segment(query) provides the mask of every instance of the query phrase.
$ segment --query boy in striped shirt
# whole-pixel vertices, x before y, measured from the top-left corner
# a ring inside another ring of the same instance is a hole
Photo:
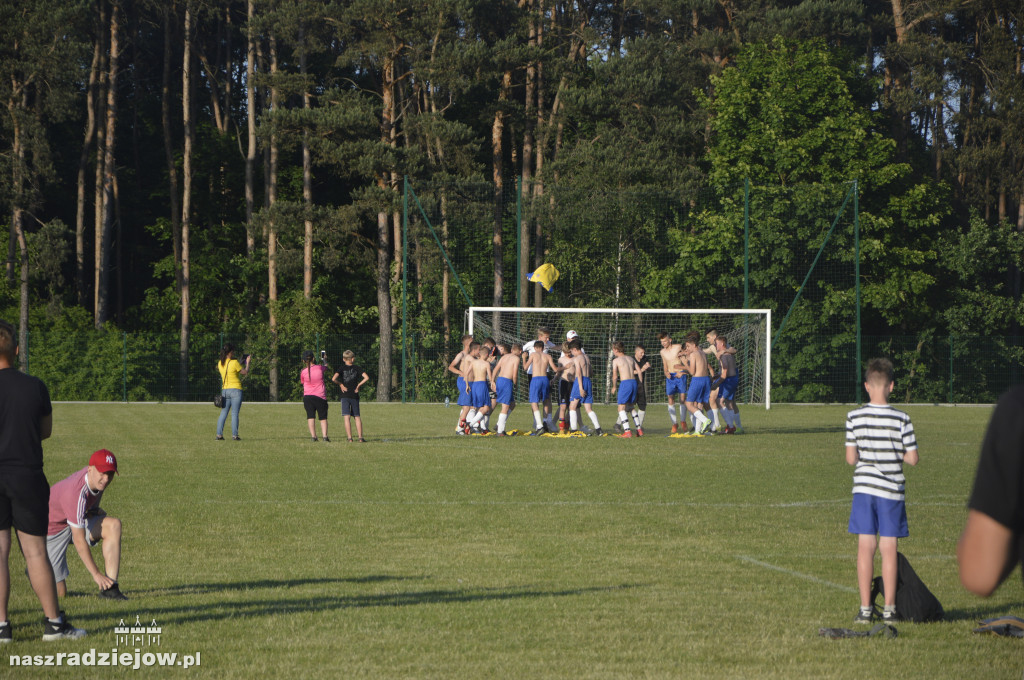
[[[903,462],[915,466],[919,459],[914,430],[908,414],[889,406],[888,398],[894,386],[893,364],[887,359],[870,359],[866,370],[864,387],[870,398],[869,403],[848,413],[846,423],[846,461],[855,466],[852,504],[848,527],[849,533],[858,535],[857,567],[860,609],[854,623],[870,623],[873,613],[870,598],[875,550],[880,550],[882,558],[882,575],[885,604],[883,614],[883,621],[894,620],[897,577],[897,539],[909,536],[905,508]]]

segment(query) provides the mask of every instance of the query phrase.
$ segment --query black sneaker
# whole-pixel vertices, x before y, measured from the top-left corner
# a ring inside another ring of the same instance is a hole
[[[874,618],[873,611],[867,610],[869,611],[859,610],[852,623],[859,624],[870,624]]]
[[[60,614],[60,622],[55,624],[44,616],[44,632],[42,637],[43,641],[53,641],[65,639],[78,639],[83,637],[87,634],[85,630],[76,628],[72,625],[63,611],[61,609]]]
[[[528,435],[530,436],[538,436],[546,432],[545,428],[542,426],[542,427],[534,430]]]
[[[231,438],[235,441],[241,441],[241,440],[240,436],[234,436]]]
[[[365,443],[366,441],[364,438],[360,437],[358,439],[359,444],[360,443]]]
[[[129,599],[119,590],[118,582],[114,582],[108,589],[99,591],[99,597],[114,600],[125,600]]]
[[[603,435],[603,431],[601,428],[597,428],[588,434],[587,436],[592,437],[598,437]]]
[[[314,442],[318,442],[318,441],[317,437],[311,437],[311,441]]]
[[[884,609],[881,618],[884,623],[892,623],[896,621],[896,614],[895,610]]]
[[[12,628],[9,622],[3,622],[0,626],[0,644],[8,643],[12,642]]]
[[[330,443],[331,440],[326,436],[324,436],[323,439],[324,442],[326,442]]]

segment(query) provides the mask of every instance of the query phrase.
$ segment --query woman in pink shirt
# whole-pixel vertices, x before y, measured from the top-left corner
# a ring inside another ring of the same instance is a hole
[[[325,374],[325,366],[314,363],[314,355],[312,351],[307,350],[303,352],[302,359],[305,365],[300,374],[300,380],[303,386],[303,402],[307,415],[309,432],[313,442],[318,441],[315,430],[314,419],[319,418],[322,437],[324,441],[329,442],[327,413],[328,409],[328,402],[326,397]],[[322,352],[322,359],[326,354]]]

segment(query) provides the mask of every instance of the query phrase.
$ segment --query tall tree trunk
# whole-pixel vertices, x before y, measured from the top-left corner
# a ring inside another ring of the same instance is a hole
[[[257,153],[256,122],[256,91],[255,84],[256,62],[256,44],[254,23],[255,15],[255,0],[247,0],[247,15],[248,19],[247,30],[246,97],[247,123],[248,140],[245,168],[246,239],[246,250],[248,257],[252,258],[255,248],[255,235],[253,221],[253,217],[255,202],[255,180],[254,176]]]
[[[172,47],[174,20],[176,16],[175,2],[164,8],[164,39],[161,107],[161,116],[166,168],[167,166],[172,239],[172,251],[176,294],[181,294],[182,284],[181,259],[181,223],[182,211],[179,199],[180,190],[174,155],[173,134],[171,120],[171,111],[172,89],[171,85],[173,52]]]
[[[503,74],[497,107],[493,118],[491,139],[492,143],[493,220],[492,251],[493,264],[495,272],[492,302],[493,306],[501,306],[503,302],[504,286],[503,253],[504,174],[503,158],[504,154],[504,134],[505,112],[504,107],[509,98],[511,88],[512,70],[506,70]],[[498,328],[500,320],[497,313],[491,323],[493,327]]]
[[[377,216],[377,290],[380,342],[377,383],[377,400],[383,402],[389,401],[392,383],[393,319],[390,285],[391,281],[390,264],[392,260],[391,245],[391,228],[388,208],[382,205]],[[383,103],[381,125],[381,143],[391,146],[393,140],[392,129],[394,122],[394,61],[389,59],[385,63],[382,70],[383,77],[382,88]],[[377,178],[378,186],[384,196],[393,191],[390,171],[382,171]]]
[[[530,245],[530,232],[529,201],[532,191],[532,177],[535,113],[536,62],[532,61],[527,64],[525,90],[525,113],[521,165],[521,184],[522,206],[527,209],[521,220],[520,227],[520,270],[518,274],[520,283],[525,281],[529,265]],[[526,4],[530,12],[528,42],[530,47],[535,47],[537,38],[537,27],[533,12],[534,0],[528,0]],[[525,303],[525,296],[518,301],[521,306]]]
[[[115,218],[114,192],[116,127],[117,115],[117,80],[119,68],[119,24],[120,6],[117,0],[111,3],[109,55],[105,137],[106,141],[104,153],[102,225],[100,229],[98,260],[99,280],[95,318],[95,328],[102,328],[110,316],[110,244]]]
[[[79,305],[83,307],[87,306],[87,294],[85,260],[85,221],[86,199],[86,177],[88,170],[90,153],[96,134],[96,93],[103,45],[102,30],[98,30],[94,40],[94,48],[86,94],[86,106],[87,120],[77,179],[75,242],[75,280]]]
[[[279,392],[277,350],[277,318],[278,286],[277,255],[277,233],[275,220],[273,214],[268,222],[267,242],[268,250],[268,290],[269,328],[271,339],[269,370],[269,389],[271,401],[277,401]],[[269,183],[267,188],[270,210],[273,211],[277,196],[278,170],[278,140],[276,134],[271,134],[269,149]],[[278,55],[276,37],[272,34],[270,38],[270,76],[271,80],[270,95],[271,107],[275,112],[279,106],[279,92],[276,80],[278,73]]]
[[[106,3],[100,1],[100,32],[103,37],[103,46],[99,68],[99,80],[96,99],[96,150],[94,184],[93,247],[94,252],[93,267],[93,287],[92,291],[94,320],[98,317],[101,262],[101,245],[104,210],[104,184],[107,138],[106,129],[107,103],[108,99],[107,90],[109,86],[109,61],[107,45],[109,40],[108,21],[106,10]]]
[[[12,177],[12,240],[17,246],[20,264],[19,299],[19,344],[22,350],[19,354],[20,367],[23,371],[27,371],[28,353],[28,311],[29,307],[28,286],[28,271],[29,264],[24,222],[25,182],[24,176],[25,162],[25,151],[19,110],[13,97],[8,105],[12,127],[12,155],[14,159]],[[21,110],[27,108],[27,94],[23,90]],[[13,253],[8,261],[8,269],[13,273],[14,259]]]
[[[306,213],[304,222],[303,275],[303,292],[305,300],[310,300],[312,296],[312,285],[313,223],[311,218],[313,205],[312,184],[312,163],[308,129],[304,129],[302,139],[303,187],[303,197]],[[300,72],[304,81],[307,71],[307,52],[304,37],[305,31],[303,27],[300,31]],[[304,85],[303,97],[303,108],[308,111],[311,107],[311,99],[308,86]]]
[[[539,204],[544,190],[543,185],[544,143],[537,143],[538,135],[542,139],[546,139],[543,129],[544,107],[543,62],[537,62],[535,91],[537,97],[535,129],[534,139],[535,145],[534,154],[535,160],[534,183],[531,201],[531,213],[535,215],[534,222],[534,269],[539,268],[544,261],[543,221],[536,217],[537,212],[533,207]],[[534,0],[537,2],[536,25],[536,44],[539,50],[543,48],[543,40],[544,0]],[[533,286],[535,307],[541,307],[543,298],[543,287],[539,285]]]
[[[190,338],[190,239],[194,141],[195,134],[193,115],[193,24],[194,20],[192,0],[187,0],[185,6],[183,46],[182,97],[182,115],[184,134],[183,163],[183,182],[181,228],[181,326],[179,352],[179,390],[180,398],[185,399],[188,383],[189,362],[188,353]]]

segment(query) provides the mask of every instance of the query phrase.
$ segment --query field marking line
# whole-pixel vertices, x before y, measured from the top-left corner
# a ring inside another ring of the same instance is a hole
[[[248,504],[287,505],[291,504],[314,505],[363,505],[386,506],[551,506],[640,507],[742,508],[762,509],[767,508],[784,508],[814,507],[823,505],[846,504],[846,500],[833,500],[758,504],[754,503],[705,503],[678,501],[574,501],[570,500],[536,501],[459,500],[394,501],[357,499],[271,499],[241,500],[211,499],[202,499],[206,504]]]
[[[799,572],[758,560],[748,556],[742,555],[734,555],[737,559],[771,570],[793,576],[805,580],[823,585],[849,593],[857,594],[859,591],[855,588],[831,582],[812,575]]]

